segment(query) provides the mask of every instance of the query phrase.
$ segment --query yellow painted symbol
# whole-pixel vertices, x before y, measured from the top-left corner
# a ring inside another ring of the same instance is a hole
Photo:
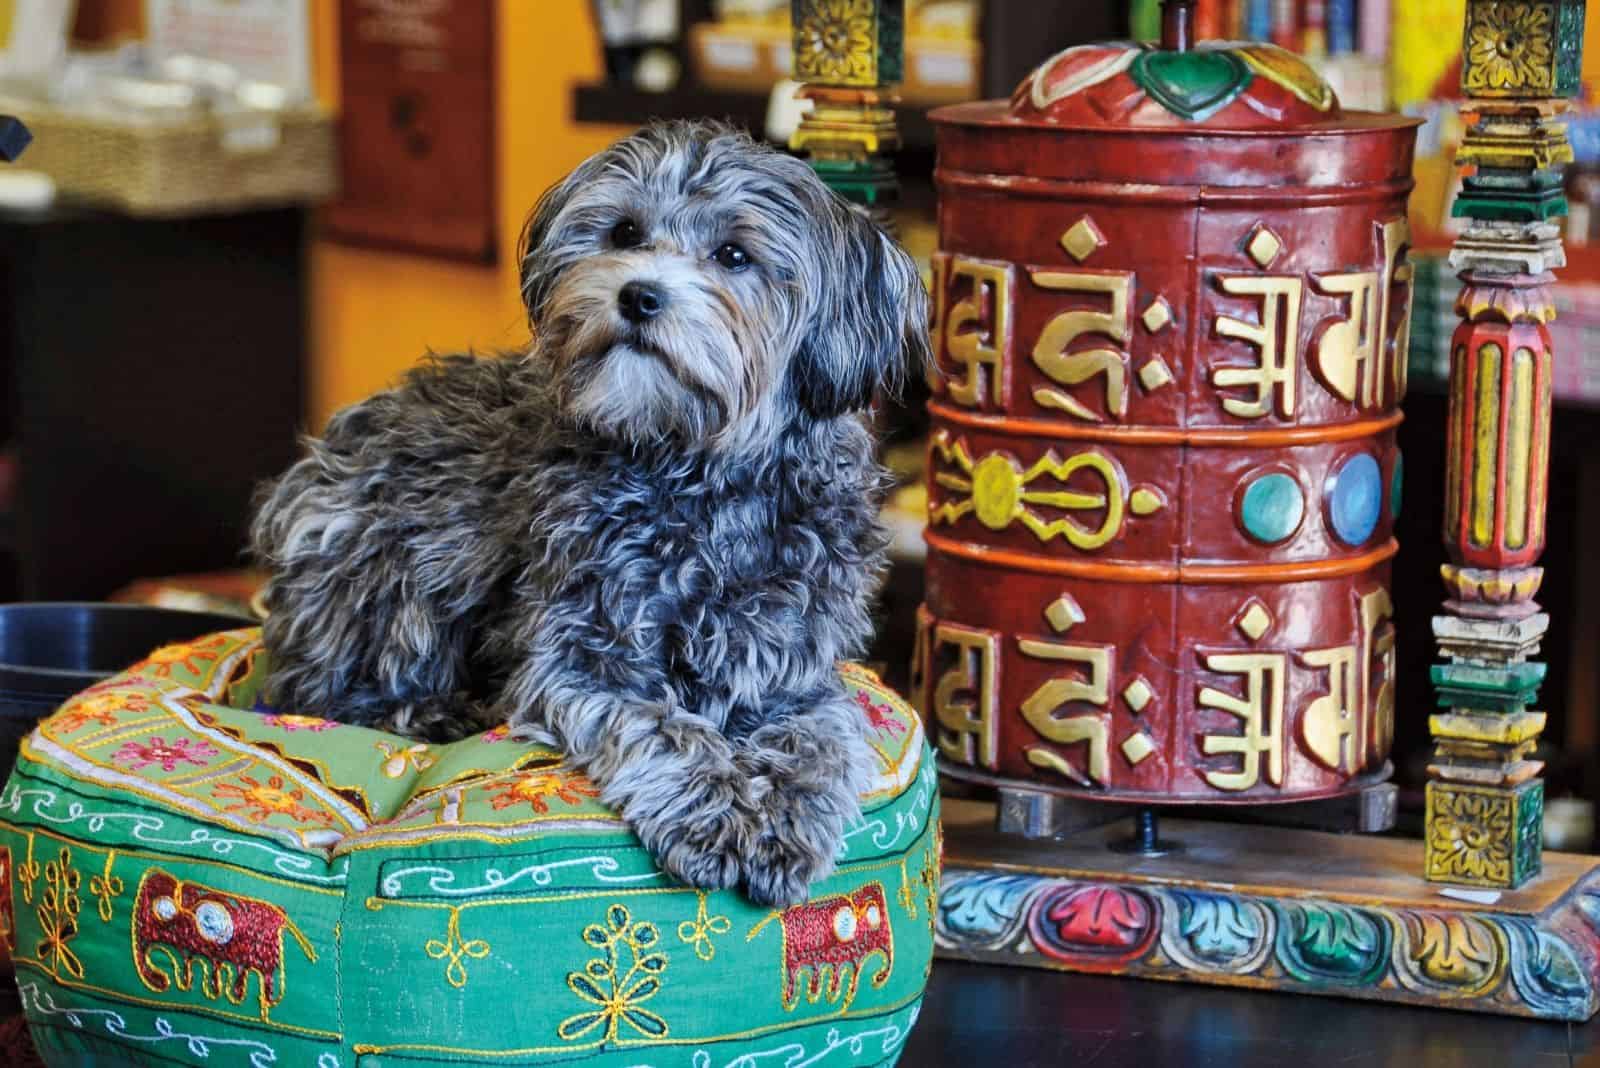
[[[1108,242],[1090,216],[1084,215],[1060,237],[1060,246],[1080,264]]]
[[[1258,349],[1259,361],[1256,367],[1221,367],[1212,372],[1212,383],[1219,388],[1249,387],[1255,391],[1251,399],[1228,397],[1221,400],[1225,411],[1240,418],[1263,418],[1275,408],[1284,419],[1295,415],[1300,320],[1305,284],[1298,276],[1224,276],[1219,279],[1220,288],[1227,294],[1260,298],[1260,324],[1224,315],[1216,317],[1215,328],[1219,337],[1244,341]]]
[[[953,439],[942,429],[931,440],[936,458],[957,471],[937,471],[936,484],[959,495],[936,505],[930,500],[930,522],[950,524],[971,513],[988,529],[999,530],[1020,521],[1043,543],[1060,536],[1080,550],[1099,549],[1119,534],[1129,504],[1124,476],[1112,460],[1097,451],[1085,450],[1064,460],[1052,450],[1026,469],[1010,454],[990,453],[975,462],[963,441]],[[1028,505],[1045,506],[1070,512],[1104,511],[1099,526],[1087,526],[1068,515],[1051,521],[1041,518]],[[1074,476],[1086,470],[1094,475],[1098,492],[1073,489],[1046,490],[1029,488],[1045,476],[1065,487]]]
[[[1360,717],[1362,701],[1356,692],[1359,682],[1356,663],[1358,651],[1354,645],[1307,651],[1298,655],[1300,661],[1308,667],[1328,670],[1328,691],[1308,704],[1302,716],[1302,733],[1307,751],[1322,765],[1332,771],[1354,772],[1360,760]]]
[[[1275,622],[1272,615],[1259,600],[1252,598],[1237,619],[1235,626],[1253,642],[1259,640],[1262,636]]]
[[[1247,243],[1246,250],[1251,259],[1264,269],[1269,267],[1282,251],[1283,243],[1272,230],[1263,224],[1258,224]]]
[[[1059,313],[1045,325],[1032,351],[1033,362],[1057,384],[1071,387],[1103,375],[1106,414],[1119,420],[1126,415],[1128,397],[1129,355],[1120,347],[1098,347],[1069,352],[1069,348],[1086,336],[1100,335],[1121,346],[1128,342],[1132,333],[1131,310],[1134,276],[1128,272],[1078,272],[1030,271],[1033,282],[1043,289],[1110,298],[1109,311],[1080,309]],[[1034,401],[1043,407],[1062,410],[1079,419],[1092,422],[1101,422],[1101,416],[1065,391],[1041,387],[1033,392]]]
[[[1204,735],[1201,750],[1207,755],[1238,754],[1242,763],[1237,771],[1207,771],[1204,777],[1214,788],[1232,792],[1246,790],[1258,784],[1262,775],[1262,757],[1266,757],[1266,779],[1273,786],[1282,786],[1284,760],[1281,742],[1285,695],[1286,657],[1280,653],[1250,653],[1246,654],[1215,654],[1204,657],[1206,669],[1219,673],[1244,675],[1246,679],[1245,695],[1241,697],[1210,687],[1203,687],[1199,695],[1199,706],[1227,712],[1243,721],[1243,733],[1239,735]]]
[[[1174,379],[1170,369],[1164,360],[1159,355],[1152,358],[1140,367],[1138,374],[1141,383],[1147,392],[1154,392],[1172,383]]]
[[[1155,752],[1156,746],[1148,735],[1141,731],[1131,735],[1122,742],[1120,748],[1131,766],[1136,766]]]
[[[1147,331],[1153,334],[1165,329],[1172,321],[1171,307],[1163,297],[1158,296],[1146,309],[1141,315],[1141,319]]]
[[[952,402],[969,407],[979,406],[986,399],[996,407],[1003,406],[1005,364],[1011,341],[1012,269],[1010,265],[942,256],[935,259],[935,339],[942,340],[949,360],[966,368],[964,378],[946,380],[945,389]],[[944,310],[947,291],[965,280],[970,280],[970,295]]]
[[[1065,632],[1078,623],[1084,622],[1086,617],[1077,601],[1069,594],[1064,593],[1046,608],[1045,613],[1048,622],[1057,633]]]
[[[931,663],[938,664],[942,647],[953,646],[956,652],[956,664],[940,676],[933,693],[933,709],[938,726],[937,739],[940,752],[955,762],[994,769],[998,763],[998,682],[997,665],[999,637],[993,632],[942,622],[935,627]]]

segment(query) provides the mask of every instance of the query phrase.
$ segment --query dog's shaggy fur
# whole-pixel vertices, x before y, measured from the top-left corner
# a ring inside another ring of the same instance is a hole
[[[392,390],[337,414],[303,458],[261,496],[253,549],[271,574],[265,635],[273,660],[270,699],[281,706],[441,739],[499,721],[563,747],[670,873],[699,888],[741,884],[758,903],[792,903],[831,868],[871,763],[860,708],[847,699],[834,664],[863,652],[887,542],[876,521],[885,482],[863,414],[875,394],[927,359],[926,296],[911,260],[882,232],[830,192],[806,165],[720,125],[653,125],[586,162],[541,200],[524,236],[523,291],[536,341],[530,354],[491,359],[434,357]]]

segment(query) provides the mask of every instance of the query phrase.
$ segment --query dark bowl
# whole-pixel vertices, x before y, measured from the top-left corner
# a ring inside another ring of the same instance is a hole
[[[41,719],[74,694],[134,664],[160,646],[195,638],[209,633],[254,625],[255,621],[241,617],[146,606],[105,603],[0,603],[0,781],[10,774],[21,738]]]

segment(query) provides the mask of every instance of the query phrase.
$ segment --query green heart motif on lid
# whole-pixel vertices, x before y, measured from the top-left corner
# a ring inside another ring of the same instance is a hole
[[[1253,75],[1249,67],[1233,53],[1224,51],[1149,51],[1139,54],[1130,70],[1130,75],[1139,86],[1170,112],[1192,121],[1203,121],[1237,98],[1250,83]]]

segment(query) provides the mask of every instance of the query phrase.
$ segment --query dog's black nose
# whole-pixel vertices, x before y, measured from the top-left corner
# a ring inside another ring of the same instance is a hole
[[[618,303],[622,315],[631,322],[642,323],[654,318],[664,310],[667,302],[666,294],[658,287],[649,283],[630,281],[621,288],[618,295]]]

